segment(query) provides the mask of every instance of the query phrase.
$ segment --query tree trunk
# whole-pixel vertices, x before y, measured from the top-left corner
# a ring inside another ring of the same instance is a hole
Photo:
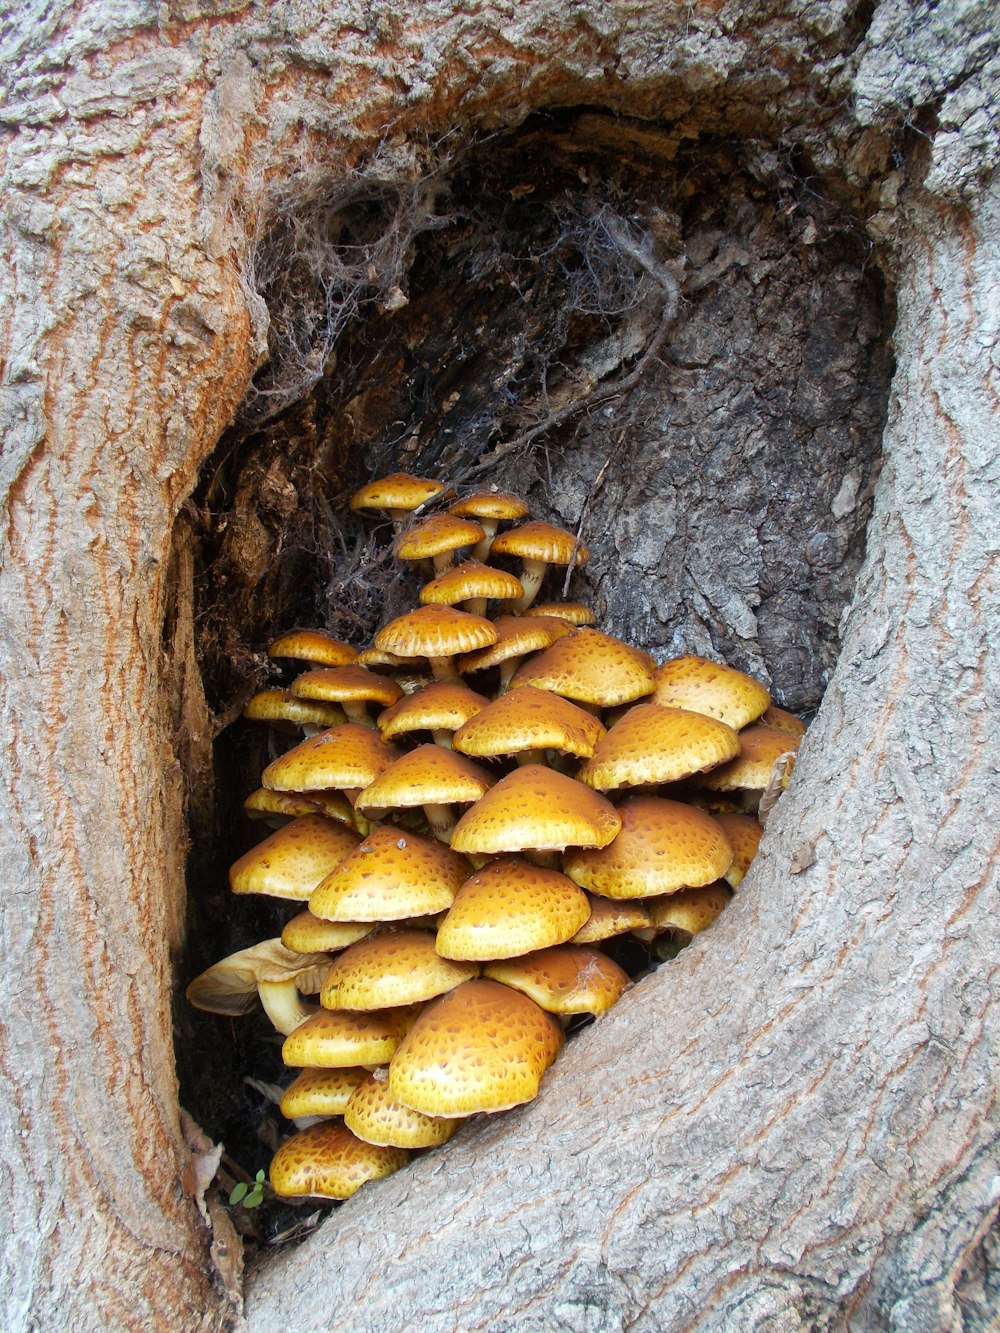
[[[751,876],[711,934],[647,980],[569,1048],[535,1105],[477,1128],[344,1206],[308,1242],[257,1269],[246,1299],[249,1328],[986,1328],[996,1299],[997,1133],[990,1066],[999,1046],[996,972],[986,944],[997,907],[996,839],[986,813],[997,770],[988,742],[997,707],[995,558],[999,192],[996,181],[997,40],[988,11],[947,4],[830,5],[597,3],[349,8],[191,0],[109,9],[97,1],[22,18],[5,77],[3,355],[2,698],[6,740],[0,854],[6,984],[0,1125],[7,1229],[1,1290],[8,1328],[223,1327],[238,1318],[238,1296],[220,1290],[200,1212],[180,1188],[186,1165],[169,1028],[172,989],[183,967],[185,818],[205,819],[212,729],[192,639],[194,576],[178,516],[265,353],[267,316],[251,270],[278,200],[315,199],[428,139],[518,125],[531,111],[586,105],[655,123],[679,144],[711,136],[751,141],[761,156],[802,150],[861,217],[896,288],[895,376],[865,557],[831,683]],[[218,1222],[215,1251],[233,1242]]]

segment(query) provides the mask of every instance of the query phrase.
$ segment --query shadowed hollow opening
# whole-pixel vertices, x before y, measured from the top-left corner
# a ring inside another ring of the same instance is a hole
[[[805,715],[817,708],[838,652],[838,628],[862,554],[891,371],[892,303],[850,198],[834,183],[817,180],[797,148],[715,138],[681,143],[664,129],[586,110],[534,118],[516,132],[374,159],[346,185],[316,187],[276,200],[251,273],[271,315],[271,361],[260,370],[240,417],[208,462],[184,524],[197,556],[192,605],[205,690],[216,725],[213,786],[193,787],[187,980],[221,956],[278,932],[297,906],[230,896],[226,867],[267,833],[240,810],[268,758],[268,735],[238,715],[252,691],[290,677],[265,656],[268,640],[291,625],[322,625],[361,648],[386,620],[415,604],[418,583],[391,559],[389,525],[361,521],[346,508],[349,494],[368,477],[403,469],[470,487],[493,483],[527,496],[534,514],[580,533],[592,556],[569,590],[596,610],[599,626],[664,658],[684,651],[716,655],[768,682],[777,702]],[[262,1013],[234,1021],[194,1013],[181,1000],[177,1010],[182,1104],[249,1174],[266,1165],[285,1123],[245,1078],[281,1082],[280,1042]],[[290,1234],[315,1209],[264,1208],[251,1223],[265,1242]]]

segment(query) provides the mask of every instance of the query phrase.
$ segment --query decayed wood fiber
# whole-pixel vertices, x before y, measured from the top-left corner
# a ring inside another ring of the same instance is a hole
[[[5,241],[0,336],[4,364],[1,697],[5,739],[0,836],[5,983],[0,1128],[5,1226],[1,1291],[7,1328],[220,1328],[234,1313],[211,1285],[203,1223],[179,1188],[183,1162],[170,1044],[169,997],[182,913],[183,785],[170,725],[161,628],[172,522],[261,356],[265,315],[242,275],[267,188],[309,189],[349,172],[380,140],[516,122],[530,109],[578,102],[671,122],[679,135],[703,130],[800,139],[825,169],[842,168],[885,237],[897,226],[892,135],[909,121],[927,134],[931,185],[941,198],[965,195],[969,212],[914,205],[898,255],[901,309],[887,464],[847,642],[797,781],[739,906],[680,967],[665,970],[575,1048],[540,1104],[501,1127],[491,1125],[353,1203],[301,1253],[280,1259],[250,1291],[250,1326],[423,1327],[502,1326],[509,1307],[522,1328],[820,1323],[947,1326],[979,1300],[959,1272],[983,1270],[993,1162],[986,1057],[996,1046],[994,981],[979,941],[995,882],[986,876],[992,837],[981,821],[993,761],[982,744],[997,602],[988,567],[995,425],[996,204],[976,202],[990,153],[997,55],[981,9],[957,20],[958,5],[879,5],[870,26],[849,5],[655,4],[334,5],[92,2],[18,12],[6,58],[2,153]],[[455,1202],[442,1227],[430,1220],[429,1177]],[[431,1233],[447,1236],[462,1259],[443,1268]],[[289,1313],[293,1278],[306,1286],[302,1319]],[[492,1188],[473,1177],[475,1161],[492,1163]],[[335,1264],[299,1269],[335,1244]],[[597,1069],[612,1081],[594,1096]]]

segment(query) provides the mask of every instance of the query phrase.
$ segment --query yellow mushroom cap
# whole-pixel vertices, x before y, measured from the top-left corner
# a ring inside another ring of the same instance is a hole
[[[589,917],[590,907],[585,894],[568,878],[556,871],[539,867],[517,857],[504,855],[474,874],[461,886],[453,904],[438,929],[436,949],[445,958],[485,961],[519,955],[568,941]]]
[[[488,699],[461,684],[445,681],[435,681],[402,698],[379,715],[377,727],[385,740],[391,740],[398,735],[418,730],[448,731],[453,732],[488,703]]]
[[[357,1136],[367,1142],[379,1145],[411,1149],[423,1149],[438,1146],[448,1141],[459,1127],[459,1120],[427,1116],[400,1103],[392,1094],[387,1079],[369,1075],[354,1092],[344,1112],[346,1126]]]
[[[445,490],[445,484],[432,479],[422,478],[403,472],[398,472],[369,482],[354,493],[350,502],[351,509],[355,511],[379,510],[389,512],[403,513],[416,509]]]
[[[593,625],[596,621],[595,613],[584,604],[577,602],[547,602],[533,605],[531,609],[531,615],[542,617],[553,617],[565,620],[571,624],[580,627]]]
[[[693,654],[666,661],[657,669],[653,699],[657,704],[684,709],[712,716],[738,730],[760,716],[770,704],[770,694],[765,687],[748,675],[728,666]]]
[[[700,785],[714,791],[754,790],[766,788],[774,763],[780,758],[798,749],[801,738],[781,730],[760,726],[751,726],[738,733],[739,752],[737,757],[699,779]]]
[[[288,1119],[309,1116],[339,1116],[343,1114],[355,1090],[368,1076],[368,1070],[357,1068],[304,1069],[284,1091],[279,1104],[280,1113]]]
[[[481,490],[451,504],[448,512],[463,518],[486,519],[497,521],[512,521],[525,516],[528,512],[528,507],[525,501],[512,492],[502,491]]]
[[[308,908],[288,921],[282,929],[281,942],[288,949],[304,953],[318,951],[329,953],[340,951],[371,933],[375,926],[374,922],[333,922],[317,918]]]
[[[473,599],[509,600],[523,595],[523,587],[520,580],[513,575],[476,560],[469,560],[457,566],[424,585],[419,594],[421,604],[441,604],[452,605]]]
[[[476,854],[491,854],[528,850],[563,850],[569,846],[605,846],[615,837],[621,826],[620,817],[609,802],[572,779],[540,765],[525,765],[501,780],[462,816],[453,832],[451,846],[454,851]]]
[[[374,729],[359,723],[346,723],[308,738],[268,765],[261,776],[262,785],[268,789],[305,792],[329,789],[362,789],[400,755],[398,750],[382,741]]]
[[[543,652],[522,665],[512,677],[511,688],[532,685],[579,702],[607,707],[630,702],[649,694],[653,687],[654,660],[648,654],[598,630],[583,627],[558,640]]]
[[[440,841],[384,824],[372,832],[315,891],[310,901],[311,913],[325,920],[354,922],[399,920],[415,916],[428,916],[450,908],[458,889],[469,873],[468,862]]]
[[[244,709],[243,716],[249,720],[262,721],[272,724],[288,724],[288,729],[293,731],[297,728],[306,725],[328,728],[345,721],[344,711],[330,703],[309,699],[298,698],[292,691],[283,689],[268,689],[252,696]]]
[[[539,520],[533,520],[507,531],[494,539],[491,554],[503,554],[553,564],[565,565],[575,558],[575,564],[582,567],[589,561],[589,551],[585,544],[577,544],[574,534],[566,530]]]
[[[409,1155],[404,1149],[383,1147],[363,1142],[338,1122],[326,1121],[299,1132],[280,1146],[270,1164],[270,1182],[275,1193],[282,1197],[310,1197],[347,1199],[368,1181],[384,1178],[406,1164]]]
[[[634,900],[616,901],[599,895],[587,894],[592,914],[568,943],[575,944],[591,944],[635,930],[648,929],[651,924],[645,904]]]
[[[478,967],[472,964],[456,962],[442,957],[437,953],[433,934],[425,931],[406,929],[385,929],[351,946],[335,959],[326,974],[320,998],[323,1007],[333,1010],[371,1011],[419,1003],[433,998],[478,975]]]
[[[555,617],[505,615],[493,621],[496,633],[495,642],[462,657],[460,663],[463,671],[475,672],[497,666],[511,658],[520,657],[548,647],[558,639],[572,632],[570,624]]]
[[[598,744],[592,756],[577,773],[578,781],[602,790],[673,782],[718,766],[739,753],[739,735],[726,724],[705,715],[651,704],[637,704],[621,717]]]
[[[454,748],[463,753],[483,757],[510,754],[526,750],[550,748],[582,757],[589,757],[606,730],[597,718],[560,696],[528,686],[506,693],[476,714],[454,734]]]
[[[757,851],[763,832],[763,828],[759,821],[752,816],[740,813],[723,813],[713,816],[723,829],[734,851],[734,858],[732,866],[723,876],[732,888],[736,889],[744,877]]]
[[[316,629],[298,629],[286,632],[271,643],[268,652],[271,657],[309,661],[328,666],[348,665],[357,658],[356,650],[324,631]]]
[[[437,658],[470,652],[496,642],[497,631],[489,620],[447,606],[427,606],[404,614],[391,621],[376,635],[375,646],[404,658],[422,656]]]
[[[291,685],[291,692],[295,697],[305,700],[314,700],[354,702],[374,702],[384,707],[394,703],[400,698],[402,691],[394,680],[370,671],[366,667],[353,664],[345,667],[319,668],[305,672],[296,678]]]
[[[251,819],[267,819],[275,815],[289,818],[318,813],[342,823],[353,824],[354,812],[348,801],[339,792],[314,792],[307,796],[296,793],[274,792],[262,787],[247,797],[243,804],[244,810]]]
[[[343,825],[318,814],[297,817],[239,858],[229,870],[229,882],[233,892],[240,894],[253,893],[306,902],[317,886],[359,844],[360,836]]]
[[[400,1102],[426,1115],[453,1118],[505,1110],[531,1100],[537,1094],[542,1076],[563,1047],[563,1032],[559,1023],[526,996],[495,982],[477,980],[466,983],[427,1006],[393,1057],[389,1069],[389,1088]]]
[[[432,558],[481,541],[485,535],[484,529],[476,522],[447,513],[433,515],[415,525],[397,539],[394,553],[402,560],[416,560]]]
[[[699,933],[712,924],[733,896],[724,882],[685,890],[679,893],[656,899],[647,904],[652,924],[657,931],[674,930],[693,935]]]
[[[287,1036],[282,1048],[282,1061],[289,1067],[334,1067],[373,1066],[387,1063],[414,1022],[420,1007],[397,1008],[384,1012],[355,1012],[320,1009]]]
[[[298,953],[287,949],[279,939],[270,939],[239,951],[221,960],[195,978],[187,987],[186,997],[193,1006],[207,1012],[237,1016],[251,1012],[260,997],[276,1025],[283,1024],[281,1031],[290,1031],[309,1013],[302,1006],[297,994],[298,989],[308,992],[315,990],[330,960],[325,953]]]
[[[711,815],[684,803],[652,796],[638,796],[622,801],[617,808],[622,821],[621,831],[610,845],[602,849],[575,849],[564,855],[564,869],[567,875],[582,887],[611,899],[635,899],[673,893],[683,888],[711,883],[724,875],[731,866],[735,855],[722,827]]]
[[[525,993],[547,1012],[568,1015],[582,1013],[601,1014],[611,1007],[630,984],[629,977],[619,965],[598,950],[580,946],[561,945],[521,957],[486,964],[483,975]]]
[[[356,808],[367,813],[431,804],[470,803],[478,800],[495,782],[493,775],[461,754],[435,744],[424,744],[407,753],[385,769],[357,798]]]
[[[805,735],[807,729],[804,723],[792,713],[772,703],[760,717],[759,722],[763,725],[773,729],[785,731],[795,736],[801,737]]]

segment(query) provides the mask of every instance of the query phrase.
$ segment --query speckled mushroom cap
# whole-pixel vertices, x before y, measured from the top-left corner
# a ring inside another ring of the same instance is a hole
[[[340,951],[368,935],[376,927],[374,922],[333,922],[320,919],[307,909],[294,917],[284,925],[281,935],[282,944],[288,949],[304,953],[318,951],[329,953]]]
[[[422,605],[437,604],[453,605],[474,599],[510,600],[523,595],[523,587],[520,580],[511,574],[475,560],[468,560],[441,575],[425,585],[420,591],[419,598]]]
[[[304,1069],[285,1090],[279,1103],[281,1114],[289,1119],[308,1116],[342,1116],[355,1090],[369,1075],[365,1069],[355,1068]]]
[[[500,665],[512,658],[518,658],[545,648],[572,631],[572,627],[566,622],[553,617],[507,615],[498,617],[494,622],[496,637],[494,643],[479,650],[464,655],[460,660],[461,669],[466,672],[474,672]]]
[[[589,757],[606,730],[597,718],[562,697],[528,686],[507,693],[480,711],[456,732],[453,739],[454,748],[462,753],[482,757],[507,755],[528,750],[550,748],[582,757]]]
[[[497,630],[489,620],[446,606],[427,606],[406,613],[389,622],[376,636],[375,646],[404,658],[415,657],[442,658],[473,651],[496,642]]]
[[[485,532],[479,523],[447,513],[440,513],[432,516],[416,524],[398,538],[395,545],[395,555],[402,560],[419,560],[437,557],[464,547],[474,545],[483,539]]]
[[[321,665],[332,666],[347,665],[357,658],[356,650],[324,631],[316,629],[298,629],[286,632],[273,641],[268,650],[269,656],[277,658],[290,658],[296,660],[314,662]]]
[[[288,1035],[282,1047],[282,1060],[288,1067],[337,1067],[374,1066],[388,1063],[403,1038],[413,1024],[419,1012],[418,1006],[381,1012],[360,1012],[319,1010]]]
[[[635,796],[621,802],[617,808],[622,821],[621,832],[607,848],[568,851],[562,860],[566,874],[582,887],[611,899],[646,898],[712,882],[724,875],[733,863],[733,850],[721,826],[710,814],[680,802],[652,796]]]
[[[273,816],[282,816],[290,819],[298,816],[319,813],[340,823],[354,824],[354,811],[347,799],[339,792],[312,792],[308,796],[292,792],[273,792],[263,787],[250,794],[243,803],[244,810],[251,819],[267,819]]]
[[[738,813],[723,813],[713,816],[723,829],[734,851],[734,859],[731,867],[723,876],[732,888],[736,889],[744,877],[757,851],[764,828],[754,816]]]
[[[424,744],[405,754],[385,769],[357,798],[356,808],[368,814],[429,804],[466,804],[476,801],[493,786],[495,779],[492,774],[466,757],[451,750],[434,744]]]
[[[760,724],[777,730],[785,731],[800,738],[806,734],[806,725],[792,713],[776,705],[771,703],[759,719]]]
[[[511,688],[532,685],[581,703],[606,707],[627,703],[649,694],[653,687],[654,660],[648,654],[598,630],[583,627],[560,639],[543,652],[522,665],[512,677]]]
[[[563,1033],[559,1022],[524,995],[495,982],[472,980],[427,1006],[392,1059],[389,1070],[389,1088],[400,1102],[426,1115],[453,1118],[505,1110],[535,1098],[542,1077],[563,1046]]]
[[[436,952],[434,934],[425,931],[406,929],[385,929],[348,948],[334,960],[325,976],[320,1001],[324,1008],[335,1010],[371,1011],[418,1003],[431,999],[478,975],[477,965],[445,959]]]
[[[622,827],[620,818],[611,803],[570,778],[540,765],[526,765],[501,780],[460,819],[452,834],[451,850],[474,854],[492,854],[528,850],[563,850],[569,846],[606,846]]]
[[[686,655],[665,662],[657,668],[653,700],[660,705],[680,708],[714,717],[738,730],[760,716],[770,704],[770,695],[767,689],[751,677],[731,667],[694,655]]]
[[[616,901],[599,895],[587,894],[591,915],[569,942],[573,944],[592,944],[635,930],[648,929],[651,924],[645,904],[634,900]]]
[[[775,761],[798,748],[801,738],[784,731],[760,726],[751,726],[739,732],[739,754],[729,762],[700,778],[699,784],[712,791],[756,790],[766,788]]]
[[[351,497],[350,506],[353,511],[381,511],[399,515],[416,509],[445,490],[445,484],[437,480],[422,478],[403,472],[398,472],[372,481],[361,487]]]
[[[652,924],[657,931],[673,930],[695,935],[710,926],[733,896],[725,884],[717,883],[685,890],[676,894],[656,899],[647,904]]]
[[[489,702],[486,697],[457,682],[435,681],[406,696],[381,713],[378,718],[378,727],[383,739],[390,741],[397,736],[418,730],[444,731],[453,732]]]
[[[285,723],[293,733],[298,727],[307,726],[327,728],[345,721],[344,711],[333,704],[312,699],[298,698],[291,690],[279,689],[268,689],[257,693],[249,699],[242,715],[249,720],[262,721],[273,725]]]
[[[565,1015],[584,1013],[599,1015],[612,1006],[630,984],[628,974],[612,960],[598,950],[580,946],[561,945],[516,958],[486,964],[483,975],[523,992],[548,1012]]]
[[[356,922],[401,920],[409,917],[435,914],[450,907],[461,884],[469,874],[468,862],[438,840],[383,824],[372,832],[316,889],[310,901],[310,911],[324,920]]]
[[[402,692],[399,685],[390,678],[373,672],[362,666],[354,664],[342,667],[313,669],[303,673],[294,680],[290,688],[295,697],[305,700],[345,701],[362,703],[371,702],[385,707],[395,703],[400,697]]]
[[[270,1165],[270,1183],[275,1193],[282,1197],[312,1197],[343,1200],[349,1198],[367,1181],[384,1178],[406,1164],[409,1156],[405,1149],[377,1146],[360,1140],[339,1122],[326,1121],[299,1132],[279,1147]]]
[[[346,1126],[357,1136],[367,1142],[389,1147],[420,1149],[438,1146],[448,1141],[459,1127],[460,1120],[426,1116],[405,1106],[394,1097],[384,1076],[380,1078],[372,1074],[367,1077],[354,1092],[344,1112]]]
[[[508,530],[495,539],[492,546],[493,555],[503,554],[552,564],[567,565],[575,557],[575,563],[581,567],[587,564],[589,557],[588,548],[582,542],[577,546],[575,535],[567,530],[539,520],[533,520]]]
[[[596,623],[595,613],[587,606],[578,602],[569,602],[554,601],[543,603],[535,603],[532,608],[532,614],[536,616],[561,618],[577,627],[589,626]]]
[[[601,790],[674,782],[724,763],[739,753],[739,735],[726,724],[702,714],[650,704],[635,705],[619,719],[598,744],[592,757],[584,763],[577,775],[579,781]]]
[[[319,883],[359,844],[360,836],[342,824],[315,813],[294,819],[239,858],[230,868],[229,881],[232,892],[240,894],[259,894],[306,902]]]
[[[265,768],[261,780],[263,786],[269,789],[302,792],[330,789],[362,789],[400,755],[400,751],[382,741],[374,729],[359,723],[348,723],[322,732],[300,743]]]
[[[590,907],[585,894],[569,879],[555,870],[538,867],[516,856],[502,856],[476,872],[461,886],[453,904],[438,929],[436,948],[446,958],[481,961],[511,957],[565,942],[570,939],[589,917]]]
[[[465,518],[501,521],[514,521],[525,516],[528,512],[528,507],[524,500],[512,492],[497,490],[480,490],[454,502],[449,507],[449,513]]]

